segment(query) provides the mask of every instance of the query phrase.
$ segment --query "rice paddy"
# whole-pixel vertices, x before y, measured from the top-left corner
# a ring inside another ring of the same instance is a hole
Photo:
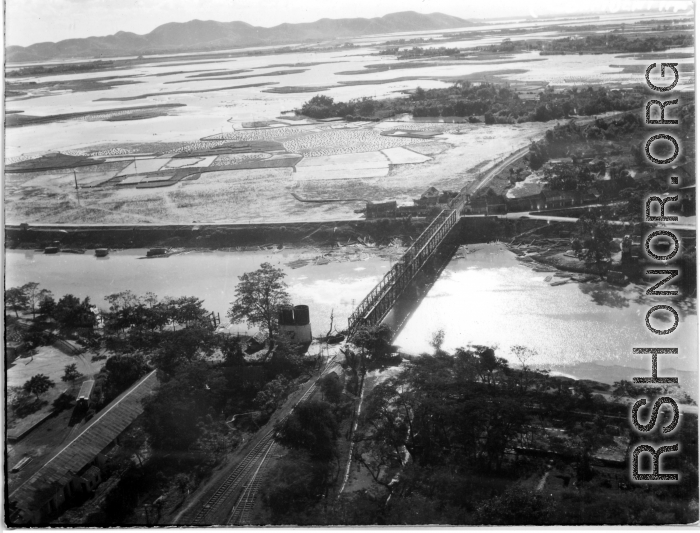
[[[315,131],[309,127],[281,127],[279,128],[267,128],[244,130],[236,130],[215,135],[204,139],[207,141],[229,140],[240,141],[251,141],[280,139],[292,137],[309,133]]]
[[[391,164],[412,164],[423,163],[430,160],[431,158],[426,156],[401,147],[386,149],[381,151],[389,160]]]
[[[219,156],[212,164],[212,166],[219,166],[230,165],[238,163],[245,161],[267,159],[271,157],[271,154],[261,153],[244,153],[242,154],[238,154]]]
[[[384,149],[408,145],[421,142],[421,139],[405,138],[395,138],[383,136],[374,129],[333,129],[308,135],[286,141],[282,144],[288,151],[302,154],[306,157],[316,157],[333,155],[372,152]]]
[[[389,170],[389,159],[380,152],[370,152],[359,154],[349,154],[325,156],[303,159],[297,166],[295,179],[300,180],[343,180],[369,178],[379,178],[387,175]]]
[[[120,160],[75,169],[80,190],[76,191],[72,169],[10,174],[6,178],[7,223],[30,222],[59,223],[166,223],[331,220],[359,218],[355,210],[364,206],[364,201],[396,200],[400,203],[410,203],[430,185],[443,189],[457,189],[473,179],[475,166],[502,153],[510,153],[513,147],[543,133],[552,124],[540,123],[492,126],[464,125],[464,135],[447,135],[446,141],[385,136],[380,133],[397,128],[397,123],[334,123],[308,126],[237,130],[233,133],[254,137],[174,143],[134,143],[113,148],[116,155],[122,149],[132,153],[114,157]],[[407,131],[449,131],[455,124],[404,123]],[[353,199],[347,202],[313,203],[299,201],[292,193],[302,198]],[[268,133],[282,131],[288,135],[279,142],[261,137]],[[101,144],[95,151],[103,154],[107,147]],[[75,150],[82,155],[88,151]]]
[[[99,96],[122,102],[106,107],[69,92],[22,101],[8,97],[8,116],[26,116],[16,119],[17,128],[8,129],[6,165],[18,164],[21,174],[5,174],[6,222],[132,223],[145,222],[334,220],[362,217],[354,211],[363,205],[362,200],[327,204],[306,203],[293,198],[292,192],[303,198],[365,199],[369,201],[395,200],[406,204],[430,186],[455,190],[475,178],[477,168],[540,137],[553,124],[487,125],[396,118],[381,122],[318,122],[290,114],[318,92],[338,100],[408,94],[420,85],[425,89],[445,86],[446,80],[468,79],[476,83],[507,80],[518,84],[524,98],[535,96],[547,82],[558,83],[567,72],[581,73],[587,83],[627,83],[649,57],[602,55],[550,56],[517,53],[476,63],[472,61],[394,61],[370,55],[376,50],[364,46],[357,54],[340,56],[337,52],[294,52],[282,60],[272,54],[244,58],[232,69],[231,58],[213,54],[193,57],[191,62],[182,64],[183,58],[162,58],[139,66],[142,84],[118,86]],[[79,159],[104,158],[107,163],[59,168],[41,162],[39,157],[56,152]],[[257,76],[260,68],[268,77],[237,85],[222,80],[238,74]],[[252,82],[274,82],[284,67],[290,87]],[[134,107],[128,100],[152,98],[155,105]],[[678,50],[674,57],[692,57],[692,50]],[[200,69],[175,71],[178,63]],[[150,120],[131,124],[136,117]],[[153,118],[167,112],[167,118]]]

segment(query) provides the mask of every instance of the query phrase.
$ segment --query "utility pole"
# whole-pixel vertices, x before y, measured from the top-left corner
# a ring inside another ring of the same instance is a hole
[[[74,180],[76,192],[77,200],[79,207],[80,205],[79,190],[76,173],[75,168],[73,171],[74,176]]]

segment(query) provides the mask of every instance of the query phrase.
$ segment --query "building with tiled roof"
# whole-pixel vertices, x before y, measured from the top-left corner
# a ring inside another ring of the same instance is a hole
[[[544,209],[550,209],[568,207],[581,204],[581,194],[577,191],[561,191],[543,190],[542,193],[545,202]]]
[[[92,491],[101,479],[101,469],[104,465],[105,454],[118,438],[143,412],[143,400],[153,393],[158,384],[157,371],[154,370],[139,380],[96,415],[93,421],[76,437],[51,458],[34,474],[10,494],[9,499],[12,510],[9,520],[13,525],[42,523],[62,508],[65,503],[79,493]]]

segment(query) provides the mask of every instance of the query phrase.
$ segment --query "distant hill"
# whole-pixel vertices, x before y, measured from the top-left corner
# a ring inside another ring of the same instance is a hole
[[[64,40],[56,43],[47,42],[34,44],[27,47],[11,46],[6,47],[6,61],[11,62],[41,61],[53,59],[83,57],[88,58],[171,52],[184,52],[202,50],[219,50],[233,47],[271,45],[308,41],[351,38],[364,35],[416,31],[440,30],[475,25],[479,23],[439,13],[423,14],[411,11],[405,11],[374,18],[321,19],[312,23],[284,24],[269,28],[257,27],[240,21],[226,22],[193,20],[185,23],[167,23],[144,35],[121,31],[113,35]]]

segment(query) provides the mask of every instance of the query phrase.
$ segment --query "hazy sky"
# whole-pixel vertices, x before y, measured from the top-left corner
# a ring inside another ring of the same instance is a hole
[[[425,13],[440,12],[464,18],[490,18],[494,17],[563,14],[583,11],[623,11],[636,8],[687,7],[691,2],[680,0],[588,0],[584,2],[566,0],[291,0],[6,0],[6,44],[26,46],[33,43],[112,34],[122,30],[144,34],[167,22],[184,22],[194,19],[224,21],[241,20],[257,26],[269,27],[285,22],[309,22],[324,18],[367,17],[381,16],[393,12],[411,10]]]

